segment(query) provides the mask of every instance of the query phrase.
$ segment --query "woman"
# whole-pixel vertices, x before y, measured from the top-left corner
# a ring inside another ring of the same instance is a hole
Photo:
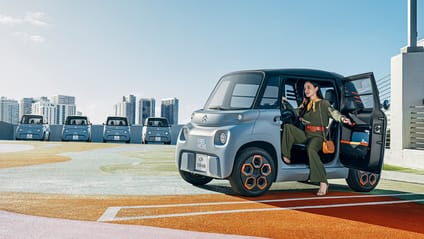
[[[345,117],[338,111],[333,108],[327,100],[324,100],[318,84],[307,80],[304,84],[304,98],[302,104],[296,110],[300,120],[305,124],[305,131],[302,130],[291,124],[285,124],[284,127],[282,141],[282,149],[283,159],[285,163],[290,164],[290,155],[293,144],[305,143],[306,145],[310,166],[310,182],[320,183],[320,187],[317,193],[317,196],[323,196],[327,194],[329,185],[328,183],[325,169],[318,152],[322,150],[322,143],[324,139],[325,129],[328,123],[329,117],[332,117],[334,120],[351,125],[352,123],[349,118]],[[284,97],[283,96],[283,104],[289,104]]]

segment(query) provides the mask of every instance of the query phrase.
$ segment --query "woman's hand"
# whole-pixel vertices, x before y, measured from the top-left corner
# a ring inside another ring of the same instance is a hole
[[[347,125],[352,126],[356,124],[354,123],[350,120],[350,119],[346,117],[342,117],[342,122],[345,124],[349,124]]]

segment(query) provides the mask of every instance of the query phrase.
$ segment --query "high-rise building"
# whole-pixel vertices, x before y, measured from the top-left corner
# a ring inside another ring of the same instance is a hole
[[[17,100],[9,99],[5,97],[1,97],[0,100],[0,121],[6,122],[12,124],[18,124],[19,120],[19,104]]]
[[[56,124],[57,114],[57,109],[56,105],[52,103],[45,97],[41,97],[40,100],[32,104],[32,114],[42,115],[45,120],[46,120],[48,124]]]
[[[153,98],[143,98],[139,100],[139,115],[138,119],[139,119],[138,123],[141,125],[144,124],[146,118],[155,116],[155,99]]]
[[[52,101],[52,102],[56,107],[56,115],[55,124],[64,124],[67,116],[74,115],[76,115],[76,111],[75,98],[74,96],[56,95],[51,97]]]
[[[53,104],[60,104],[75,105],[75,97],[73,96],[57,95],[53,95],[55,96],[52,96],[51,100]]]
[[[179,105],[179,101],[178,99],[174,97],[174,98],[161,99],[161,117],[163,117],[167,118],[170,125],[177,125],[178,123],[178,115]]]
[[[118,103],[114,105],[114,109],[115,115],[116,116],[128,117],[127,118],[130,124],[135,124],[136,110],[136,98],[134,95],[130,95],[128,96],[123,96],[123,101]]]
[[[34,98],[23,98],[20,103],[20,107],[19,118],[23,118],[21,117],[25,114],[31,114],[32,112],[32,104],[36,102],[35,101]]]

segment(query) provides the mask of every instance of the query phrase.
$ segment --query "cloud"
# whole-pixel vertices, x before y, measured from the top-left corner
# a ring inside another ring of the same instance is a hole
[[[22,17],[16,17],[0,14],[0,25],[6,25],[10,26],[14,28],[19,26],[28,27],[46,27],[50,25],[48,17],[45,13],[41,12],[28,12]],[[47,40],[41,35],[26,33],[28,32],[15,31],[12,35],[17,38],[25,42],[30,42],[38,44],[43,43]]]
[[[45,13],[41,12],[30,12],[26,14],[24,18],[24,21],[34,26],[42,27],[50,25],[47,22],[47,17]]]
[[[47,22],[48,18],[45,13],[41,12],[27,12],[24,17],[14,17],[1,14],[0,15],[0,24],[12,26],[30,24],[28,25],[39,27],[45,27],[51,25]]]
[[[40,43],[44,43],[45,42],[45,38],[43,36],[37,35],[33,35],[23,32],[14,32],[13,35],[14,36],[26,42]]]
[[[23,23],[23,20],[18,18],[13,17],[0,14],[0,24],[13,26],[16,25]]]

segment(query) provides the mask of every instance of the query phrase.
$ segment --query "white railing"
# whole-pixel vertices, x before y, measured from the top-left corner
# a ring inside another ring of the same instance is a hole
[[[424,106],[411,106],[410,109],[410,147],[411,149],[415,149],[424,150]]]

